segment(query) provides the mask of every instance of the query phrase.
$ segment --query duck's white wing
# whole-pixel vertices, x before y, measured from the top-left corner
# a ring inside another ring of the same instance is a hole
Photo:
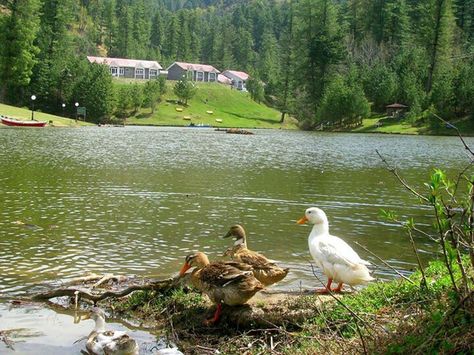
[[[370,263],[366,261],[361,259],[357,253],[343,240],[338,237],[334,236],[329,236],[319,242],[320,251],[326,261],[332,264],[339,264],[351,266],[363,264],[364,265],[370,265]]]

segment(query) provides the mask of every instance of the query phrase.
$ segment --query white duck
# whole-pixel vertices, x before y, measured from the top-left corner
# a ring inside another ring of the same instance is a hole
[[[97,307],[93,307],[87,317],[95,320],[95,327],[88,337],[86,348],[89,354],[94,355],[102,354],[109,355],[139,355],[139,348],[137,342],[123,331],[105,330],[105,314],[103,310]]]
[[[360,284],[364,284],[375,279],[370,276],[367,266],[371,263],[361,259],[357,253],[344,241],[338,237],[329,234],[329,226],[327,217],[323,210],[312,206],[305,211],[305,216],[297,221],[298,224],[303,224],[307,222],[314,225],[308,239],[309,249],[312,256],[316,263],[328,278],[328,282],[325,288],[317,291],[319,293],[328,293],[329,291],[340,292],[344,283],[352,286]],[[339,283],[336,289],[331,290],[331,283],[334,281]]]

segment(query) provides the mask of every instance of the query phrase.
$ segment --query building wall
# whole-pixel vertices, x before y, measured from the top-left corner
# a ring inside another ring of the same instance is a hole
[[[168,69],[168,74],[167,79],[170,80],[180,80],[185,72],[185,70],[175,64],[176,65],[174,65]]]

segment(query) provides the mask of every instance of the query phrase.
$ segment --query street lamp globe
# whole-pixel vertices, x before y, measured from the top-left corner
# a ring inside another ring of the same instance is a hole
[[[75,107],[78,107],[79,105],[79,103],[77,102],[75,102]]]
[[[31,100],[34,100],[32,101],[36,100],[36,96],[35,95],[31,95]]]
[[[65,103],[62,103],[62,108],[64,109],[66,105]]]

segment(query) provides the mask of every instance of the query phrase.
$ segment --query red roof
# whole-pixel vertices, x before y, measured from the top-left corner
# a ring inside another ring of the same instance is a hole
[[[221,72],[214,67],[210,65],[200,64],[181,62],[174,62],[174,63],[170,65],[167,69],[168,71],[173,65],[177,65],[180,67],[185,70],[197,71],[204,72],[212,72],[219,73]]]
[[[225,75],[226,75],[226,73],[232,74],[233,75],[244,81],[246,81],[249,77],[249,75],[247,73],[240,71],[227,70],[222,73]]]
[[[143,68],[154,69],[158,70],[162,69],[161,65],[157,61],[141,60],[128,59],[118,58],[98,57],[92,56],[86,56],[90,63],[106,64],[110,66],[123,67]]]
[[[220,74],[218,74],[218,82],[224,84],[229,84],[229,86],[232,82],[232,80],[224,75]]]
[[[394,103],[394,104],[387,105],[386,108],[407,108],[408,106],[398,103]]]

